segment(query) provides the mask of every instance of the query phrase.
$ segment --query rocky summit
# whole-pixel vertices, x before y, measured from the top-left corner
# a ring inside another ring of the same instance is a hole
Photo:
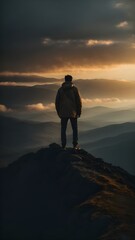
[[[35,153],[30,153],[20,158],[6,168],[0,169],[1,179],[2,180],[1,197],[2,216],[1,221],[1,239],[6,240],[95,240],[130,240],[135,239],[135,210],[134,206],[135,200],[135,177],[119,167],[106,163],[102,159],[96,158],[82,149],[76,150],[69,148],[65,150],[56,144],[52,144],[47,148],[43,148]]]

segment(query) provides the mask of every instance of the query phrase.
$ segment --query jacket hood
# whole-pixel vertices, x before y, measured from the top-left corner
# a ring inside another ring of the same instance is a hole
[[[65,89],[69,89],[73,87],[74,86],[72,82],[66,82],[62,83],[62,88]]]

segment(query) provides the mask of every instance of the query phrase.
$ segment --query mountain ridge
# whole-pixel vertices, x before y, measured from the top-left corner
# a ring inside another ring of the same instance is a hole
[[[121,168],[113,166],[99,158],[96,158],[82,149],[76,151],[70,148],[64,150],[58,145],[53,143],[47,148],[43,148],[35,153],[32,152],[23,156],[6,168],[0,170],[2,176],[3,188],[2,202],[3,206],[3,217],[2,221],[3,231],[3,239],[20,239],[22,240],[27,238],[32,239],[47,239],[86,240],[91,238],[93,240],[101,239],[105,240],[118,239],[134,239],[134,216],[135,184],[135,177],[129,174]]]
[[[80,133],[80,138],[83,144],[83,140],[81,139],[85,139],[86,142],[86,137],[90,139],[90,141],[88,142],[99,140],[103,138],[110,137],[112,137],[120,134],[125,132],[129,132],[135,130],[135,122],[125,122],[123,123],[113,124],[97,128],[89,130],[90,131],[85,131],[82,133]]]

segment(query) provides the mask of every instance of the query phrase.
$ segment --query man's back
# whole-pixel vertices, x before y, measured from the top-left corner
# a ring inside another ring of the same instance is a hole
[[[72,82],[64,82],[60,88],[59,89],[56,98],[56,109],[59,116],[60,117],[75,117],[80,116],[81,112],[81,105],[82,107],[81,101],[80,94],[79,96],[78,90],[73,84]]]

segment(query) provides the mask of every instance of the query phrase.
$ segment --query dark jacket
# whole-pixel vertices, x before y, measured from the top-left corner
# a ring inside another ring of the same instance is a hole
[[[59,89],[56,96],[55,104],[58,115],[61,118],[66,118],[70,117],[75,118],[80,116],[81,114],[82,103],[81,100],[78,90],[73,84],[72,82],[64,82],[60,88]]]

